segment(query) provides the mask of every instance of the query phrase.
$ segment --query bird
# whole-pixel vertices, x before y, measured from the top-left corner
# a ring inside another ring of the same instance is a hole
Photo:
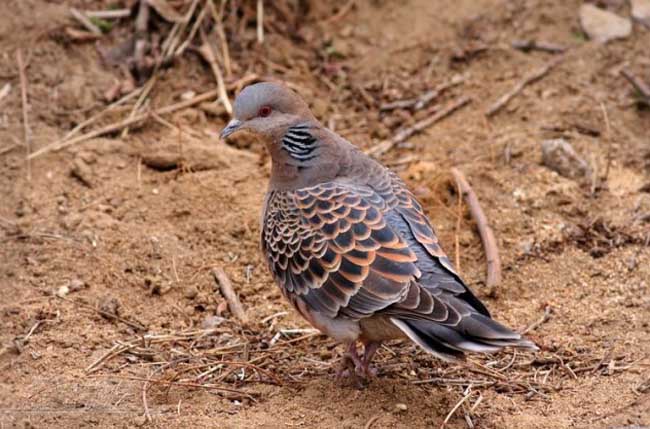
[[[450,362],[462,361],[467,352],[492,353],[508,346],[536,350],[536,345],[492,318],[487,308],[461,278],[446,255],[422,206],[398,175],[364,153],[357,147],[319,122],[301,96],[281,82],[259,82],[245,87],[235,99],[232,118],[220,134],[222,141],[241,131],[251,133],[265,144],[271,159],[271,173],[261,217],[261,249],[271,274],[284,296],[298,313],[314,327],[345,346],[338,375],[351,377],[360,384],[377,374],[370,364],[374,354],[383,342],[401,338],[408,339],[439,359]]]

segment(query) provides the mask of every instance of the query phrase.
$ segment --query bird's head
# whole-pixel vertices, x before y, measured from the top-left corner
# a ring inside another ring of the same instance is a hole
[[[221,138],[224,139],[240,131],[247,131],[271,141],[283,136],[290,127],[306,120],[315,120],[308,106],[300,96],[282,84],[269,82],[262,82],[245,87],[237,97],[234,103],[233,118],[221,132]]]
[[[298,94],[281,84],[265,82],[251,85],[243,89],[235,100],[233,118],[221,133],[221,137],[226,138],[240,131],[247,131],[256,135],[265,143],[272,159],[271,188],[284,189],[304,187],[330,180],[337,176],[347,162],[348,155],[352,148],[350,144],[322,126],[311,112],[307,104]]]

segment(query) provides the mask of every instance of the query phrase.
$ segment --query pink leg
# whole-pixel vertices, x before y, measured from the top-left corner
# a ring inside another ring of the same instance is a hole
[[[361,387],[362,385],[361,381],[358,376],[359,368],[363,367],[363,362],[357,351],[356,342],[353,342],[348,344],[346,351],[343,355],[340,368],[337,372],[337,378],[349,377],[356,386]]]
[[[365,344],[364,349],[364,353],[361,359],[360,366],[355,367],[360,376],[366,378],[376,375],[376,371],[374,368],[370,368],[370,363],[376,352],[380,346],[382,342],[370,342]]]

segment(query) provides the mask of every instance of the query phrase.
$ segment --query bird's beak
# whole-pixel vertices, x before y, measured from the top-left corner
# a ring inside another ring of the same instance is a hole
[[[232,119],[222,131],[220,135],[220,137],[222,140],[226,138],[238,130],[242,124],[242,122],[241,121],[236,119]]]

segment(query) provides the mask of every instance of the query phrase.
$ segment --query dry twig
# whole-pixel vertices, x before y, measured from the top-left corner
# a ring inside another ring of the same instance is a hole
[[[211,12],[212,13],[216,31],[219,36],[221,44],[221,48],[224,68],[226,73],[226,77],[232,77],[232,70],[231,61],[228,44],[228,41],[225,34],[223,22],[223,15],[226,2],[222,2],[221,7],[219,14],[217,14],[216,9],[214,5],[214,0],[210,0],[210,4]]]
[[[80,123],[67,133],[60,141],[65,141],[71,138],[80,131],[84,128],[93,123],[111,111],[115,108],[125,103],[141,93],[142,88],[137,88],[128,94],[124,96],[118,100],[112,103],[100,112],[94,115]]]
[[[210,66],[217,82],[219,96],[221,101],[229,115],[232,115],[232,107],[227,94],[223,76],[221,69],[215,57],[212,47],[208,41],[204,32],[200,29],[200,33],[202,44],[198,51],[203,58]]]
[[[150,115],[145,113],[130,117],[90,132],[69,140],[60,140],[44,147],[33,153],[28,157],[31,159],[52,151],[57,151],[66,147],[94,138],[117,131],[147,119]],[[191,99],[177,103],[155,110],[156,115],[162,115],[174,112],[203,102],[212,99],[218,95],[218,90],[212,90],[206,92]]]
[[[257,40],[260,45],[264,42],[264,0],[257,0]]]
[[[460,84],[464,80],[462,76],[456,75],[450,81],[445,82],[426,92],[414,98],[406,99],[383,104],[380,106],[380,110],[385,111],[399,109],[408,109],[419,110],[423,108],[436,98],[443,92],[448,89]]]
[[[525,52],[536,50],[539,51],[551,53],[562,53],[566,51],[566,47],[553,43],[541,41],[531,40],[516,40],[511,43],[511,45],[513,48],[521,50]]]
[[[73,18],[74,18],[84,27],[92,33],[97,36],[102,36],[102,32],[99,27],[98,27],[84,14],[75,8],[70,8],[70,12]]]
[[[471,102],[471,98],[467,96],[462,96],[443,109],[441,110],[436,110],[433,115],[417,122],[412,126],[401,130],[390,140],[379,144],[369,149],[366,153],[373,156],[378,156],[388,151],[396,145],[405,141],[412,136],[423,131],[424,130],[455,112],[457,110]]]
[[[19,48],[16,53],[16,57],[20,79],[22,107],[22,112],[24,135],[24,141],[26,152],[26,163],[28,180],[31,180],[31,156],[30,156],[32,148],[31,143],[31,130],[29,125],[28,114],[27,82],[26,71],[26,66],[23,60],[22,52]]]
[[[477,226],[483,245],[486,257],[487,267],[486,286],[489,288],[498,285],[501,281],[501,267],[496,238],[480,205],[478,198],[462,172],[456,168],[452,168],[451,172],[460,189],[472,216],[476,222]]]
[[[83,14],[88,18],[109,19],[117,19],[129,17],[131,14],[131,10],[127,8],[117,9],[94,11],[87,11]]]
[[[147,328],[139,323],[127,319],[117,315],[100,309],[95,307],[76,300],[69,299],[59,295],[56,295],[56,297],[63,300],[80,306],[94,311],[98,314],[108,319],[115,320],[125,324],[137,331],[142,332],[147,330]]]
[[[502,109],[509,101],[520,93],[524,88],[526,86],[537,81],[548,74],[548,73],[564,59],[560,56],[551,61],[539,69],[533,72],[520,81],[509,91],[500,97],[485,113],[488,117],[492,116]]]
[[[364,429],[370,429],[376,421],[380,419],[381,418],[383,414],[378,414],[370,418],[364,426]]]
[[[468,400],[472,393],[470,389],[471,385],[464,391],[466,392],[464,395],[455,405],[450,411],[447,415],[440,427],[441,429],[445,429],[444,428],[449,421],[453,415],[458,409],[464,403]]]
[[[650,87],[646,83],[626,69],[622,69],[620,72],[623,77],[629,82],[642,97],[645,104],[650,105]]]
[[[351,11],[356,2],[356,0],[349,0],[336,14],[326,19],[324,22],[328,24],[334,23],[340,20],[341,19]]]
[[[544,313],[542,317],[524,329],[521,333],[523,335],[527,334],[529,332],[534,330],[551,319],[552,309],[550,305],[546,305],[544,308]]]
[[[241,303],[236,292],[235,292],[231,282],[224,270],[220,268],[213,268],[212,273],[222,294],[228,303],[229,308],[232,313],[244,326],[248,325],[248,319]]]

